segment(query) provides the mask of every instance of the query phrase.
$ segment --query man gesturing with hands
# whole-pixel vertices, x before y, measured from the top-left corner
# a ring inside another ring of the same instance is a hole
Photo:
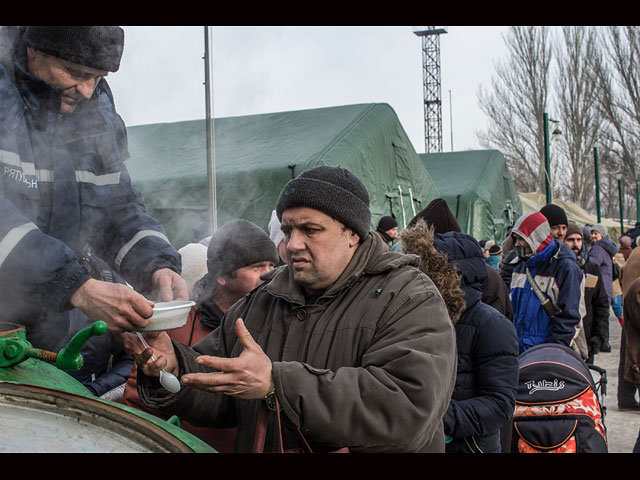
[[[441,296],[431,280],[418,269],[419,257],[389,251],[380,238],[369,231],[371,220],[368,192],[363,182],[350,171],[340,167],[318,166],[304,172],[284,186],[275,208],[285,237],[286,264],[261,276],[266,281],[228,309],[219,327],[192,348],[171,340],[166,333],[150,335],[147,340],[158,359],[152,362],[150,350],[142,351],[138,342],[129,342],[139,368],[138,393],[146,405],[200,426],[237,427],[236,452],[252,452],[258,416],[267,409],[274,420],[276,403],[280,407],[285,448],[299,447],[299,439],[294,431],[298,427],[315,452],[331,451],[346,447],[355,452],[444,452],[443,418],[454,386],[456,371],[456,350],[454,329]],[[178,376],[184,387],[174,395],[161,388],[157,378],[162,367]],[[275,448],[272,426],[266,435],[265,452]]]

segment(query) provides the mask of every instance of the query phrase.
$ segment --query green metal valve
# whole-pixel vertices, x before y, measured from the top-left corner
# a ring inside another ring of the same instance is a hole
[[[55,363],[57,367],[63,370],[79,370],[83,365],[83,358],[80,352],[82,348],[91,336],[96,336],[104,334],[107,330],[106,322],[98,321],[76,333],[67,346],[57,353],[35,348],[26,340],[26,333],[24,327],[13,326],[19,328],[14,328],[9,331],[4,333],[0,333],[0,367],[7,367],[20,362],[28,358],[33,358],[50,362]]]
[[[83,365],[83,358],[80,352],[82,348],[91,336],[97,336],[102,335],[107,331],[107,327],[106,323],[102,321],[98,321],[76,333],[69,343],[66,348],[61,349],[57,356],[56,363],[57,367],[64,370],[79,370]]]

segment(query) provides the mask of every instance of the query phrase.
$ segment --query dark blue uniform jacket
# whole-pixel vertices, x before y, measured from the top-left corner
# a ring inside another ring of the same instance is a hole
[[[487,274],[480,245],[474,238],[463,233],[451,232],[434,235],[434,245],[439,251],[447,254],[450,262],[454,262],[462,277],[461,284],[467,306],[455,326],[458,352],[458,368],[455,388],[452,399],[444,418],[445,434],[453,437],[446,447],[446,452],[475,452],[500,453],[500,428],[510,420],[514,410],[519,368],[517,335],[513,324],[503,315],[493,308],[481,302],[482,284]]]
[[[72,114],[59,114],[60,95],[57,89],[26,72],[25,59],[17,57],[12,73],[0,64],[0,306],[0,321],[25,325],[30,343],[37,347],[58,351],[73,333],[69,300],[72,295],[90,275],[79,261],[79,253],[88,245],[139,292],[144,293],[149,289],[151,273],[159,268],[166,267],[181,272],[180,255],[170,244],[161,225],[147,213],[139,192],[133,188],[124,162],[128,157],[126,128],[116,111],[108,83],[102,78],[90,100],[82,102]]]

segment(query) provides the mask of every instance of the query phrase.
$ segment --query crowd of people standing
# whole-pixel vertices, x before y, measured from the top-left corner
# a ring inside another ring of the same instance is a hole
[[[103,319],[109,334],[86,343],[84,368],[72,374],[96,395],[165,417],[178,415],[184,427],[222,452],[290,451],[339,452],[509,452],[520,355],[537,345],[556,342],[572,349],[586,362],[594,362],[600,352],[610,351],[609,318],[612,311],[623,328],[619,371],[618,408],[639,411],[637,392],[640,379],[640,249],[636,248],[640,225],[613,242],[605,225],[577,225],[555,204],[519,217],[506,239],[477,239],[463,231],[443,198],[434,199],[401,230],[393,216],[382,216],[373,231],[368,187],[353,172],[336,166],[317,166],[302,172],[282,188],[269,223],[269,233],[247,220],[228,221],[209,237],[206,225],[195,226],[196,242],[176,251],[158,221],[147,214],[140,192],[133,188],[124,162],[128,158],[126,130],[105,77],[119,69],[125,34],[119,27],[63,26],[3,27],[0,45],[0,161],[3,165],[0,189],[0,295],[4,319],[27,327],[29,341],[36,347],[57,351],[84,325]],[[147,326],[156,301],[190,298],[196,301],[184,328],[147,335],[148,348],[132,332]],[[179,377],[183,388],[176,393],[165,390],[158,379],[161,368]]]
[[[513,409],[519,354],[540,343],[557,343],[572,347],[588,365],[595,363],[598,353],[611,351],[609,340],[609,318],[612,313],[624,327],[623,294],[638,274],[633,272],[638,257],[633,257],[629,266],[625,265],[635,249],[634,231],[622,233],[616,245],[610,238],[605,224],[581,225],[569,220],[561,207],[551,204],[519,218],[505,240],[499,243],[492,239],[476,239],[463,232],[443,199],[436,199],[412,219],[406,229],[399,232],[397,223],[392,216],[382,217],[375,232],[392,251],[418,255],[421,260],[420,269],[432,279],[443,297],[456,332],[457,356],[456,383],[448,410],[443,418],[448,452],[482,451],[491,452],[509,451],[510,413]],[[637,357],[627,356],[627,336],[623,328],[618,375],[618,407],[620,411],[640,410],[637,398],[638,388],[633,376],[638,367],[625,367],[625,360],[637,366]],[[272,240],[280,247],[283,239],[274,236],[279,230],[279,224],[270,224]],[[490,379],[489,383],[479,383],[478,379]],[[623,283],[623,271],[628,272]]]

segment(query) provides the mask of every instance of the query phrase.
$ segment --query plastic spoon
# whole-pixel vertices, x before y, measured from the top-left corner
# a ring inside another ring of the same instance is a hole
[[[180,382],[176,376],[162,369],[160,372],[160,376],[159,379],[162,386],[166,389],[172,393],[176,393],[181,390],[181,386]],[[142,343],[148,350],[149,346],[140,332],[135,332]],[[152,360],[156,361],[157,359],[152,352]]]

